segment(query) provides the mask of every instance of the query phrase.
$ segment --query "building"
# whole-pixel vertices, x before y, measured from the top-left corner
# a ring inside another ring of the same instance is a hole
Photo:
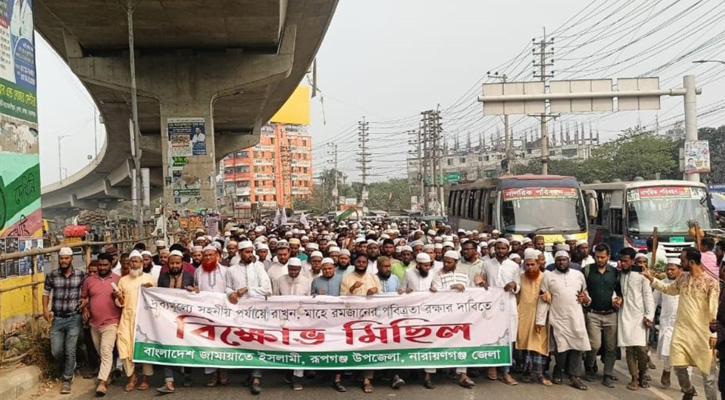
[[[224,187],[224,192],[219,198],[231,202],[235,218],[243,220],[252,218],[255,212],[273,211],[281,205],[290,208],[296,198],[311,196],[313,185],[312,139],[307,130],[309,123],[309,89],[302,85],[273,118],[269,124],[262,127],[260,141],[257,145],[237,151],[224,158],[221,164],[221,177]]]

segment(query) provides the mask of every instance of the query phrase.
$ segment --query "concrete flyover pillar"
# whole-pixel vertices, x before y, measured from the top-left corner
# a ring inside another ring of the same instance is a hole
[[[296,26],[286,26],[279,52],[275,54],[247,54],[236,50],[200,52],[182,49],[175,52],[137,56],[136,62],[138,95],[157,99],[160,106],[160,142],[164,183],[164,204],[172,210],[195,210],[201,208],[216,209],[216,176],[218,172],[216,161],[224,155],[243,147],[255,144],[259,128],[265,121],[255,121],[254,135],[226,135],[218,139],[215,134],[213,117],[215,101],[226,96],[243,95],[245,90],[270,87],[285,79],[292,71]],[[130,93],[130,78],[127,57],[120,55],[107,57],[72,57],[68,59],[72,70],[84,81]],[[128,131],[108,133],[129,135]]]

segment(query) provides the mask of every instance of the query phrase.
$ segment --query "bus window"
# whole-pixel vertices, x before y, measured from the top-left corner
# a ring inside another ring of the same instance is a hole
[[[486,206],[488,199],[488,190],[484,189],[481,190],[479,209],[479,220],[483,222],[485,226],[486,222],[487,224],[486,210]]]
[[[610,208],[610,233],[619,235],[623,234],[622,226],[622,222],[623,210],[620,208]]]
[[[487,204],[488,202],[487,211],[487,224],[490,228],[491,227],[495,226],[495,222],[493,217],[494,215],[494,207],[497,193],[493,190],[492,190],[488,192],[488,196]]]

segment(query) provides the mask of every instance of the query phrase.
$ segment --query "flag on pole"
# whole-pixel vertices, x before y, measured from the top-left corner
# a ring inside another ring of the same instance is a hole
[[[354,208],[349,208],[346,210],[338,216],[336,218],[336,223],[338,223],[342,221],[347,219],[350,215],[352,215],[355,210]]]
[[[299,221],[303,225],[305,229],[309,229],[309,224],[306,217],[305,213],[302,213],[302,214]]]
[[[282,225],[287,224],[287,219],[286,212],[284,208],[283,208],[281,209],[280,210],[280,224],[278,225]]]
[[[281,224],[281,219],[280,210],[278,209],[277,208],[274,219],[274,224],[279,225]]]

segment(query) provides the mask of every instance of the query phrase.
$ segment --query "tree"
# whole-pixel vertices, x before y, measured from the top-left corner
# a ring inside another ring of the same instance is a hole
[[[725,183],[725,125],[718,128],[713,128],[705,127],[698,130],[699,140],[708,140],[709,144],[711,171],[707,179],[713,183]]]

